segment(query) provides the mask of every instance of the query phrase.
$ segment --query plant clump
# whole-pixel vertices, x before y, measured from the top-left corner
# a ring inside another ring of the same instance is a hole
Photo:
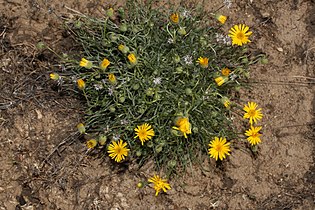
[[[244,45],[251,41],[247,38],[251,35],[248,25],[240,24],[232,27],[229,33],[222,30],[222,24],[226,24],[227,17],[222,15],[210,15],[199,6],[188,9],[184,7],[170,8],[155,7],[149,3],[127,1],[126,7],[115,10],[110,8],[104,18],[93,18],[81,15],[66,22],[67,29],[81,46],[83,50],[78,58],[65,60],[66,76],[55,73],[49,75],[54,80],[64,79],[64,85],[71,85],[75,80],[77,90],[87,104],[83,122],[78,125],[79,132],[83,135],[88,134],[94,137],[86,143],[89,149],[100,149],[117,163],[134,159],[141,165],[152,158],[158,168],[165,168],[171,172],[178,168],[183,168],[191,161],[203,158],[207,155],[221,161],[229,155],[233,146],[231,140],[238,138],[231,119],[232,109],[237,107],[237,98],[233,97],[232,92],[237,91],[248,76],[248,67],[255,61]],[[244,117],[252,122],[261,119],[260,110],[252,111],[256,107],[251,104],[244,109],[247,113]],[[260,142],[258,132],[260,128],[252,127],[246,133],[252,145]],[[156,194],[171,187],[156,177],[149,181],[155,184]]]

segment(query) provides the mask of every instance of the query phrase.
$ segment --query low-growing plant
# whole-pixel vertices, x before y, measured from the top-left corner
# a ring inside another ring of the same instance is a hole
[[[81,134],[92,136],[87,143],[88,149],[98,149],[118,162],[129,160],[135,160],[141,165],[152,158],[159,169],[164,168],[170,173],[183,168],[193,160],[203,160],[206,155],[222,160],[230,153],[230,141],[238,137],[231,120],[231,111],[235,105],[231,92],[237,91],[248,76],[248,68],[255,60],[244,45],[249,42],[250,30],[243,24],[235,25],[231,28],[229,36],[221,28],[227,19],[224,15],[207,13],[200,4],[195,7],[159,7],[151,3],[145,3],[138,1],[127,1],[126,6],[116,9],[108,9],[104,18],[93,18],[83,15],[67,20],[66,27],[83,50],[77,58],[65,58],[65,75],[52,73],[50,77],[64,86],[73,86],[74,80],[78,94],[82,95],[86,103],[86,109],[84,117],[84,125],[79,123],[78,128]],[[258,142],[257,138],[252,138],[251,142]],[[250,130],[247,135],[253,135]]]

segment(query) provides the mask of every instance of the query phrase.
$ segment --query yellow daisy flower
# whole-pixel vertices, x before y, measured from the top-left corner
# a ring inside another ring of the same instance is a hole
[[[227,18],[227,16],[221,15],[219,14],[215,16],[218,21],[222,24],[224,24],[226,22]]]
[[[111,73],[109,75],[108,73],[108,78],[110,83],[112,84],[116,84],[117,81],[115,75]]]
[[[106,58],[104,58],[100,65],[100,67],[103,71],[104,70],[110,65],[110,61]]]
[[[95,146],[96,148],[97,142],[95,139],[92,139],[86,142],[86,146],[90,149],[94,148]]]
[[[187,138],[187,134],[191,134],[191,125],[188,118],[186,117],[180,117],[176,120],[175,124],[177,127],[174,126],[173,129],[181,131],[185,138]]]
[[[88,69],[92,68],[93,65],[92,62],[87,60],[88,59],[82,58],[79,65],[82,67],[84,67]]]
[[[148,183],[149,182],[154,184],[153,188],[154,188],[156,192],[155,196],[158,196],[159,193],[162,189],[165,193],[166,191],[171,189],[170,184],[168,184],[166,179],[163,179],[157,175],[154,175],[152,178],[148,179]]]
[[[142,145],[143,145],[144,142],[148,140],[152,139],[152,138],[155,134],[153,128],[152,130],[152,126],[147,123],[145,123],[141,125],[134,129],[135,133],[136,131],[136,136],[133,138],[138,138],[138,136],[140,140]]]
[[[128,156],[128,151],[131,149],[126,148],[127,144],[128,143],[121,141],[123,140],[119,140],[118,143],[115,141],[114,141],[108,146],[108,150],[109,156],[117,162],[119,162],[125,159],[126,156]]]
[[[225,76],[229,76],[229,75],[231,71],[231,70],[227,68],[223,68],[221,71],[222,75]]]
[[[224,106],[228,109],[230,109],[230,106],[231,102],[227,97],[223,97],[221,100]]]
[[[221,77],[218,77],[214,79],[218,86],[222,86],[228,79],[229,78],[225,77],[219,76]]]
[[[243,24],[238,24],[240,25],[234,25],[229,31],[229,35],[227,36],[230,36],[232,40],[232,45],[237,45],[242,46],[244,44],[248,44],[246,43],[251,42],[248,38],[252,33],[252,32],[247,30],[249,30],[249,27]]]
[[[199,57],[197,62],[199,63],[202,68],[207,68],[208,66],[208,58],[204,57],[203,59],[203,57]]]
[[[85,87],[86,86],[84,80],[82,79],[78,79],[77,82],[78,88],[81,90],[83,90]]]
[[[227,143],[226,138],[219,137],[221,138],[215,137],[214,140],[211,141],[209,145],[210,149],[208,149],[208,153],[210,154],[210,157],[215,158],[217,162],[218,158],[221,160],[222,160],[227,157],[225,156],[227,155],[231,155],[229,154],[230,150],[230,142],[228,142]]]
[[[261,112],[261,108],[257,109],[258,105],[254,102],[248,102],[248,105],[245,105],[243,109],[246,112],[243,117],[245,119],[249,119],[249,122],[252,126],[252,124],[257,122],[257,120],[261,120],[263,116],[263,114]]]
[[[59,80],[60,77],[59,74],[55,73],[51,73],[50,76],[51,79],[55,81]]]
[[[137,59],[135,55],[136,54],[131,53],[127,56],[129,61],[132,65],[138,64],[137,63]]]
[[[77,126],[77,128],[80,134],[84,134],[86,131],[85,127],[83,123],[79,123]]]
[[[179,14],[178,13],[174,13],[170,15],[170,18],[171,22],[175,23],[175,24],[179,23]]]
[[[252,146],[256,145],[261,142],[260,136],[263,135],[258,132],[260,131],[262,127],[258,127],[250,126],[252,127],[248,130],[246,130],[245,135],[249,137],[247,139]]]

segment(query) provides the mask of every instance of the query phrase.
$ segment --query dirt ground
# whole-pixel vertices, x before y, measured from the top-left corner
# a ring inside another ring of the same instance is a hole
[[[253,32],[250,47],[252,52],[262,52],[268,55],[269,61],[267,65],[257,64],[251,67],[251,89],[242,92],[242,100],[256,101],[263,109],[263,139],[257,159],[241,145],[233,150],[223,170],[217,168],[212,160],[206,161],[201,168],[193,166],[181,177],[170,179],[172,190],[155,198],[153,188],[136,189],[136,184],[153,173],[153,164],[146,164],[140,171],[132,166],[121,169],[114,168],[110,163],[86,154],[86,147],[77,139],[75,126],[82,116],[82,104],[72,95],[57,93],[49,79],[49,72],[63,68],[57,65],[57,58],[47,50],[38,50],[35,45],[42,40],[57,51],[66,53],[73,52],[74,47],[62,26],[62,18],[71,15],[71,9],[95,16],[100,16],[108,6],[107,1],[92,0],[68,0],[64,1],[50,0],[0,0],[0,125],[0,145],[4,148],[0,152],[0,209],[7,209],[183,209],[291,209],[310,210],[315,209],[315,122],[314,118],[315,106],[314,96],[315,90],[315,0],[247,0],[233,1],[232,8],[221,8],[221,13],[228,15],[229,19],[224,27],[226,31],[235,23],[243,22],[250,26]],[[223,1],[216,0],[206,6],[210,12],[219,7]]]

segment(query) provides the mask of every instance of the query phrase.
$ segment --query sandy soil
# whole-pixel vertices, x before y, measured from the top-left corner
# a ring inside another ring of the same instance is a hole
[[[313,0],[244,0],[233,3],[231,9],[223,8],[221,12],[229,16],[229,21],[224,25],[226,32],[235,22],[243,22],[251,26],[254,34],[250,46],[252,52],[262,52],[268,55],[269,61],[267,65],[257,64],[251,68],[251,89],[244,90],[241,97],[244,101],[253,100],[261,106],[265,115],[263,122],[263,142],[260,147],[259,155],[255,157],[240,143],[239,148],[234,150],[222,169],[216,168],[212,160],[206,161],[202,167],[193,166],[183,176],[171,179],[172,190],[155,198],[153,189],[149,188],[138,189],[135,185],[153,172],[153,165],[149,163],[139,170],[132,166],[116,169],[110,163],[86,154],[86,148],[75,135],[76,125],[82,115],[82,107],[79,100],[72,96],[59,93],[49,81],[48,73],[61,67],[56,64],[58,60],[48,51],[38,50],[35,45],[42,40],[59,52],[72,53],[75,48],[62,25],[62,17],[68,17],[72,14],[69,8],[95,16],[101,16],[108,7],[107,1],[71,0],[64,1],[50,0],[0,0],[0,91],[0,145],[4,149],[0,151],[1,176],[0,185],[0,209],[168,209],[315,209],[315,168],[314,164],[315,148],[314,98],[315,88],[315,4]],[[206,6],[209,11],[219,7],[223,1],[216,0]]]

